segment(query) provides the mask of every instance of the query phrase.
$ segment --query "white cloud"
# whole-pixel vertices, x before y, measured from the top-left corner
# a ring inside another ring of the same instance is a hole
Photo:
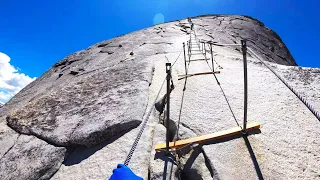
[[[9,56],[5,54],[0,52],[0,102],[6,102],[23,88],[31,82],[37,78],[32,78],[22,73],[18,72],[18,71],[15,67],[10,64],[10,58]]]

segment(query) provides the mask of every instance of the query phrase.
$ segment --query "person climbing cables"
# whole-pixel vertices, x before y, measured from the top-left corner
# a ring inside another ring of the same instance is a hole
[[[113,170],[113,173],[109,180],[142,180],[144,179],[140,177],[133,173],[131,169],[123,164],[118,164],[116,169]]]

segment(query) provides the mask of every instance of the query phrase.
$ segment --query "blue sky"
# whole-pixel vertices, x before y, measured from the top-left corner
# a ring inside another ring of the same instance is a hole
[[[52,1],[36,0],[2,0],[0,4],[0,52],[4,53],[10,57],[10,63],[18,72],[30,77],[38,77],[47,70],[56,62],[69,54],[87,47],[97,42],[144,28],[152,26],[154,16],[158,13],[163,13],[165,22],[203,14],[239,14],[252,16],[260,20],[279,34],[291,52],[299,66],[320,67],[320,61],[318,57],[318,47],[320,27],[319,22],[320,13],[319,8],[320,3],[315,0],[298,1],[294,0],[205,0],[56,0]]]

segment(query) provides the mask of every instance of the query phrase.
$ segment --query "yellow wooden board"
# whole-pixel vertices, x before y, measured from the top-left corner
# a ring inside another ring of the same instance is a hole
[[[184,75],[186,74],[182,75],[178,75],[178,77],[192,76],[196,75],[200,75],[209,74],[220,73],[220,71],[216,71],[214,72],[204,72],[191,74]]]
[[[199,144],[204,143],[210,141],[217,140],[230,137],[241,134],[242,129],[240,127],[236,127],[231,129],[230,129],[214,133],[206,135],[196,137],[187,139],[181,140],[174,142],[170,142],[169,145],[169,149],[174,149],[182,147],[191,143],[195,143]],[[260,124],[256,122],[252,123],[247,124],[247,132],[255,130],[260,128]],[[163,144],[158,144],[154,147],[156,151],[161,150],[166,148],[166,143],[161,143]]]
[[[216,71],[214,72],[206,72],[191,74],[183,75],[179,75],[177,76],[181,78],[177,79],[179,80],[189,77],[199,75],[214,74],[219,74],[220,72],[221,71]]]

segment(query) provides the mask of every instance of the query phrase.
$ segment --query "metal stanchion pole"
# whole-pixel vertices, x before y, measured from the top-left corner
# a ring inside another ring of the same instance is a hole
[[[212,66],[212,70],[214,73],[214,64],[213,57],[212,44],[210,42],[210,50],[211,54]]]
[[[206,56],[206,51],[205,42],[203,43],[204,45],[204,51],[205,61],[207,59]]]
[[[189,56],[189,45],[190,45],[189,41],[187,41],[188,52],[187,52]],[[185,46],[183,42],[183,47],[185,50]]]
[[[171,72],[171,63],[166,63],[167,83],[167,92],[166,96],[167,94],[166,100],[167,98],[167,111],[166,116],[167,114],[166,121],[166,154],[168,155],[170,154],[169,147],[169,127],[170,111],[170,88]]]
[[[190,42],[188,47],[189,55],[190,57],[191,55],[191,49],[192,47]]]
[[[202,44],[202,52],[203,52],[205,47],[204,46],[204,41]]]
[[[188,49],[190,52],[188,58],[190,64],[190,58],[192,53],[191,50],[191,44],[189,44],[189,49]]]
[[[185,73],[187,76],[187,65],[186,58],[185,47],[185,43],[183,43],[184,59],[185,65]]]
[[[203,54],[203,43],[201,41],[201,51]]]
[[[247,86],[248,88],[247,81],[247,55],[246,57],[247,49],[246,40],[241,40],[242,49],[243,57],[244,74],[244,117],[243,128],[242,132],[246,134],[247,117],[247,99],[248,91]]]

